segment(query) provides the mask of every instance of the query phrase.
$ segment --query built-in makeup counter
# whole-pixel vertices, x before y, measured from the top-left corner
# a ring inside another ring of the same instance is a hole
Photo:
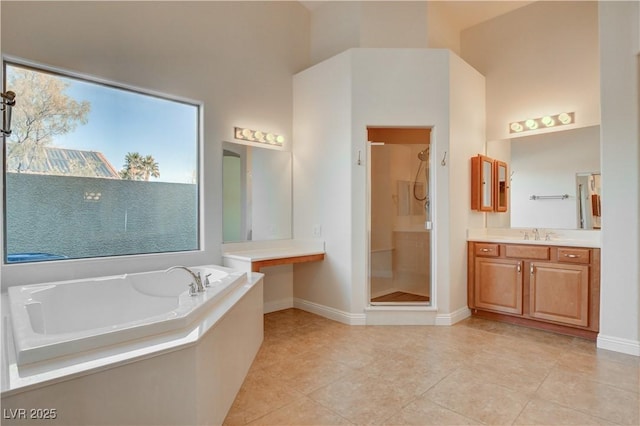
[[[264,267],[318,261],[323,260],[325,254],[324,241],[316,240],[276,240],[272,241],[257,241],[223,244],[223,264],[236,270],[257,272]]]
[[[223,265],[241,271],[259,271],[264,274],[264,313],[272,312],[290,308],[294,306],[294,299],[293,295],[294,279],[293,268],[295,264],[309,264],[324,260],[325,254],[325,245],[323,240],[292,240],[253,241],[223,244],[222,249]]]
[[[479,228],[477,229],[467,229],[467,241],[535,245],[578,247],[601,248],[601,230],[578,230],[556,229],[534,228]]]

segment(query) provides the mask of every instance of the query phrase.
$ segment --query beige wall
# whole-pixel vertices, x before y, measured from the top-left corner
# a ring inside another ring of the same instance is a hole
[[[427,2],[407,1],[377,2],[328,1],[314,9],[311,19],[311,63],[318,63],[350,48],[427,47]]]
[[[222,239],[222,188],[221,184],[222,140],[233,140],[233,126],[249,127],[283,134],[288,142],[292,140],[292,75],[308,66],[309,50],[309,12],[297,2],[16,2],[2,1],[2,53],[122,83],[204,102],[203,143],[204,189],[202,252],[152,256],[114,261],[107,259],[76,262],[71,265],[31,265],[27,268],[12,266],[2,267],[2,286],[31,282],[157,269],[180,263],[189,265],[220,262],[220,246]]]
[[[461,37],[461,57],[486,76],[487,104],[487,140],[505,139],[510,137],[508,133],[508,123],[555,113],[575,111],[576,115],[576,128],[600,124],[600,95],[597,2],[537,2],[463,31]]]

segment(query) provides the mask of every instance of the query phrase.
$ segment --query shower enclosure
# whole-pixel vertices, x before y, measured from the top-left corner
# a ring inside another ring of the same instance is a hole
[[[370,301],[372,305],[421,304],[431,304],[431,231],[430,160],[429,129],[369,128],[370,150],[370,225],[369,244],[370,248],[369,265]]]

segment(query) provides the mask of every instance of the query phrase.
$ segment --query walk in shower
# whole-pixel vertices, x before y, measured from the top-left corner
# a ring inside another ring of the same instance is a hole
[[[370,300],[372,305],[418,304],[423,305],[431,303],[431,227],[430,160],[429,129],[383,128],[369,128],[370,154],[369,182],[370,202],[369,266]]]

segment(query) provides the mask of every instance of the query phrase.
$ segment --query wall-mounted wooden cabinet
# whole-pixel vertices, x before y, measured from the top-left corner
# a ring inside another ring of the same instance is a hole
[[[506,163],[480,154],[471,158],[471,206],[472,210],[487,212],[506,212],[508,209],[508,196],[509,184],[508,167]]]
[[[596,338],[599,325],[600,251],[595,248],[581,248],[535,245],[469,242],[468,255],[468,304],[474,315],[530,326],[592,339]]]

